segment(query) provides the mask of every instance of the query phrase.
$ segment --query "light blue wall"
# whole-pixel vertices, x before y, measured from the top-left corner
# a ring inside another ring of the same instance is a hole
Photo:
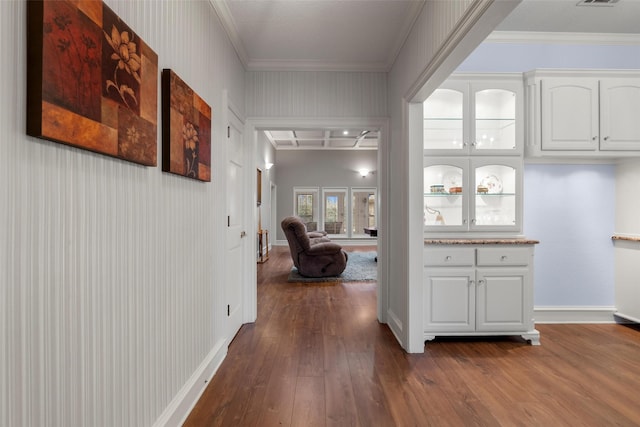
[[[614,252],[611,239],[615,222],[615,165],[526,164],[524,174],[524,232],[527,237],[540,240],[535,253],[535,306],[614,306]],[[457,69],[461,72],[525,72],[539,68],[640,69],[640,46],[625,46],[541,44],[482,43]]]
[[[458,67],[457,72],[526,72],[538,68],[576,68],[599,69],[640,69],[640,46],[590,45],[532,44],[488,43],[484,42]]]
[[[541,241],[535,251],[535,295],[534,302],[536,306],[614,306],[614,253],[611,238],[614,231],[615,207],[615,165],[556,165],[526,164],[524,176],[524,235]]]

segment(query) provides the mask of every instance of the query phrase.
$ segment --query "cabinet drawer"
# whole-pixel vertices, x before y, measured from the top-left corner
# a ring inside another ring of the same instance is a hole
[[[458,248],[442,247],[429,247],[424,249],[424,266],[474,266],[475,249],[471,248],[457,247]]]
[[[516,248],[508,247],[492,248],[489,247],[485,248],[477,248],[477,266],[517,266],[525,266],[529,264],[531,252],[529,248]]]

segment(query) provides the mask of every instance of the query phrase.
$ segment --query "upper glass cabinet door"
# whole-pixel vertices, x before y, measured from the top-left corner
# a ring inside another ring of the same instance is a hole
[[[493,79],[462,80],[458,77],[446,82],[432,93],[423,104],[423,147],[426,155],[519,155],[522,151],[524,137],[523,124],[523,85],[522,78]]]
[[[432,95],[424,102],[424,150],[455,150],[462,151],[466,146],[464,142],[466,137],[464,129],[464,101],[465,95],[462,90],[446,89],[436,89]]]
[[[475,92],[475,142],[473,146],[475,150],[516,150],[516,95],[513,91],[501,89],[486,89]]]

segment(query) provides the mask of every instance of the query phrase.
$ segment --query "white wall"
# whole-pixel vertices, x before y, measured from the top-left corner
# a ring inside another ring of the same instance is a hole
[[[619,163],[616,168],[616,180],[615,193],[616,197],[615,210],[615,232],[621,234],[632,236],[640,236],[640,185],[640,159],[631,159]]]
[[[346,117],[387,117],[387,100],[386,73],[374,72],[349,72],[311,71],[290,72],[278,71],[253,71],[246,73],[246,104],[248,117],[294,117],[317,118]]]
[[[0,426],[145,426],[161,420],[177,424],[173,411],[180,417],[193,394],[187,393],[205,387],[201,377],[208,375],[226,351],[222,291],[224,263],[221,257],[224,213],[220,208],[223,199],[224,159],[216,155],[224,134],[222,92],[227,88],[233,102],[242,109],[244,102],[244,72],[208,1],[107,1],[108,5],[159,55],[159,69],[171,68],[210,104],[213,110],[212,137],[212,183],[203,183],[160,172],[160,167],[145,167],[25,135],[26,1],[0,1],[0,40],[3,59],[0,69],[0,285]]]
[[[634,241],[616,241],[615,246],[616,270],[616,293],[615,297],[616,307],[619,312],[640,322],[640,242]],[[616,169],[616,209],[615,232],[622,235],[640,238],[640,186],[640,159],[620,163]]]
[[[389,285],[386,306],[379,308],[381,315],[387,322],[402,346],[409,351],[423,351],[418,345],[410,350],[409,288],[411,279],[421,281],[421,277],[410,277],[409,253],[422,252],[421,246],[415,246],[410,249],[412,211],[409,201],[410,188],[409,161],[412,154],[409,148],[408,125],[404,104],[411,100],[406,98],[410,89],[417,81],[436,55],[438,50],[449,36],[460,18],[472,2],[468,1],[434,2],[426,2],[389,75],[389,102],[390,126],[389,149],[384,154],[388,156],[387,167],[382,170],[382,180],[387,181],[390,190],[386,200],[381,197],[380,203],[383,208],[388,210],[387,221],[382,227],[389,227],[388,240],[388,252],[393,255],[388,267],[388,277],[393,278]],[[415,299],[421,300],[421,295],[416,295]],[[379,254],[379,258],[384,258],[384,254]]]

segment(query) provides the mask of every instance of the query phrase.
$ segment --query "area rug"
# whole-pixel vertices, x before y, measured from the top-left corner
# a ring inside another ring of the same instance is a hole
[[[349,282],[372,281],[377,280],[377,264],[376,260],[377,252],[349,252],[348,257],[347,266],[341,275],[332,277],[311,278],[300,275],[295,267],[293,267],[288,277],[288,282],[296,282],[311,283],[332,281]]]

